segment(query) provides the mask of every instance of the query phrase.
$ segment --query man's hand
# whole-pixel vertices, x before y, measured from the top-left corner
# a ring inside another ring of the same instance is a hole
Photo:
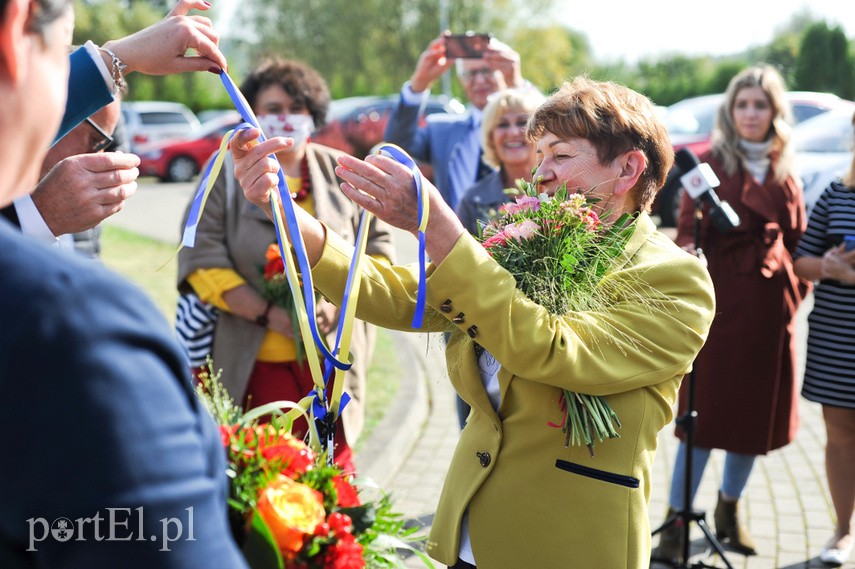
[[[506,85],[510,88],[517,88],[522,87],[525,83],[521,71],[520,57],[518,53],[504,43],[493,38],[490,43],[490,47],[484,52],[483,59],[491,69],[495,69],[501,72],[505,80]]]
[[[32,194],[33,201],[51,232],[56,236],[83,231],[91,228],[122,209],[125,200],[136,192],[139,160],[135,154],[111,153],[82,154],[69,157],[57,163],[39,183]]]
[[[433,82],[441,76],[453,64],[453,60],[446,58],[445,51],[445,37],[450,32],[446,32],[432,41],[421,55],[417,63],[416,69],[410,79],[410,87],[414,93],[420,93],[430,88]]]

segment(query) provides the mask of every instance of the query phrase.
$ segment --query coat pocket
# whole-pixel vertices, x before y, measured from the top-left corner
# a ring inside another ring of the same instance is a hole
[[[560,459],[557,459],[555,466],[560,469],[570,472],[598,480],[631,488],[639,488],[639,481],[637,478],[592,468]]]

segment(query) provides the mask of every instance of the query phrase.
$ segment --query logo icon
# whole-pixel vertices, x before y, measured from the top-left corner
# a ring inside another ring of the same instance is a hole
[[[72,522],[67,518],[56,518],[51,525],[51,534],[56,541],[63,542],[70,540],[73,536],[74,531]]]

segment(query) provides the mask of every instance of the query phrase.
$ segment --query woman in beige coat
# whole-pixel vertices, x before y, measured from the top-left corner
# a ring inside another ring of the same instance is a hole
[[[298,360],[294,336],[297,324],[291,322],[288,311],[264,299],[260,291],[266,251],[276,239],[274,226],[262,210],[246,201],[235,180],[233,164],[228,158],[216,181],[199,222],[195,246],[179,252],[179,287],[190,285],[199,298],[222,310],[216,324],[212,357],[214,370],[222,369],[222,383],[237,400],[252,408],[277,400],[299,401],[314,388],[307,362]],[[324,122],[330,99],[326,84],[316,71],[296,61],[272,60],[255,67],[240,88],[268,135],[287,134],[295,139],[294,146],[276,153],[299,207],[326,223],[350,243],[354,243],[361,215],[358,207],[342,194],[334,169],[340,152],[308,141],[309,134]],[[365,376],[373,348],[374,332],[368,324],[360,323],[354,327],[351,349],[356,361],[346,376],[346,391],[351,397],[338,427],[336,461],[350,471],[353,467],[350,448],[363,428]],[[371,225],[366,251],[387,264],[394,255],[389,225],[376,219]],[[320,331],[334,340],[339,309],[319,298],[318,322]]]
[[[540,188],[551,195],[565,182],[569,190],[590,193],[604,212],[633,214],[636,226],[623,255],[607,276],[611,281],[646,290],[654,307],[622,294],[609,309],[553,315],[521,294],[512,278],[465,229],[434,187],[424,182],[430,201],[430,216],[426,231],[427,251],[433,263],[428,270],[426,323],[434,330],[452,330],[446,353],[450,380],[472,410],[453,458],[427,544],[427,552],[438,561],[456,568],[502,569],[512,567],[641,569],[650,565],[648,505],[657,434],[670,422],[680,382],[703,343],[714,313],[712,284],[700,262],[657,231],[647,212],[674,158],[669,139],[649,100],[625,87],[578,78],[555,93],[534,113],[528,131],[537,142]],[[342,156],[338,173],[347,182],[341,187],[350,198],[395,226],[416,233],[417,208],[410,171],[387,157],[373,156],[362,161]],[[382,326],[407,330],[415,308],[417,273],[414,267],[391,267],[369,262],[363,277],[357,315]],[[565,446],[563,432],[547,425],[562,420],[558,401],[563,389],[607,397],[623,424],[620,437],[600,443],[593,458],[585,446]],[[331,300],[340,297],[353,248],[327,227],[302,214],[299,220],[317,285]],[[265,195],[275,180],[275,168],[265,156],[288,144],[276,138],[249,150],[251,132],[242,134],[234,145],[236,174],[249,200],[269,210]],[[496,377],[482,377],[475,354],[476,341],[501,364]]]

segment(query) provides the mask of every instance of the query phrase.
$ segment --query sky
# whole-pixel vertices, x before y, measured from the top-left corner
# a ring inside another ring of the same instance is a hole
[[[852,39],[855,34],[855,3],[851,0],[731,0],[707,0],[703,2],[664,0],[559,0],[558,4],[565,7],[557,13],[559,22],[588,36],[595,60],[636,62],[640,58],[671,53],[724,55],[740,52],[749,47],[766,44],[773,38],[776,30],[788,23],[792,15],[800,12],[807,6],[813,16],[827,21],[832,25],[841,25],[848,38]]]

